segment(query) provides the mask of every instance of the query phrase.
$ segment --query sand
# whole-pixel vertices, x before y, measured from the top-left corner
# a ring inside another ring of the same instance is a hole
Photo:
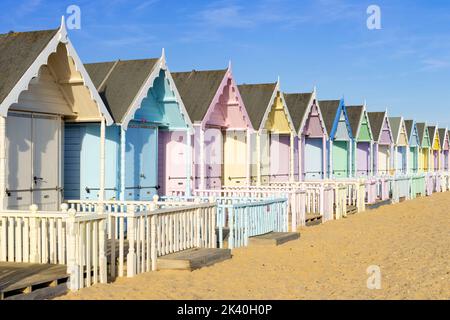
[[[141,274],[133,278],[121,278],[110,284],[92,286],[58,299],[450,299],[450,193],[439,193],[432,196],[383,207],[317,226],[300,229],[301,238],[278,247],[251,247],[234,250],[232,259],[209,267],[194,271],[160,271]],[[381,273],[381,289],[367,289],[367,268],[372,265],[380,266]]]

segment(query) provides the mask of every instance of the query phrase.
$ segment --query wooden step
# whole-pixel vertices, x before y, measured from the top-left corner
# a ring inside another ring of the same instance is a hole
[[[296,240],[300,238],[300,233],[294,232],[271,232],[266,234],[252,237],[249,238],[249,245],[256,245],[273,246],[277,246],[290,241]]]
[[[190,271],[204,267],[209,266],[214,264],[231,258],[231,249],[201,248],[194,248],[175,253],[169,254],[158,258],[157,269],[162,270],[190,270]]]
[[[313,214],[306,214],[305,223],[306,226],[311,226],[318,225],[322,223],[322,217],[321,215]]]
[[[0,299],[41,299],[50,298],[63,293],[67,290],[67,284],[69,277],[67,273],[67,267],[62,265],[4,262],[0,262]]]
[[[392,204],[392,200],[390,199],[386,199],[388,200],[377,200],[375,203],[371,204],[366,204],[366,210],[371,210],[379,208],[379,207]]]
[[[356,206],[348,205],[347,206],[347,215],[349,215],[356,214],[357,212],[357,208]]]

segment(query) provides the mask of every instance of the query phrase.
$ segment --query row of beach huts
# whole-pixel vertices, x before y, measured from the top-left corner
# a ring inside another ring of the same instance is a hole
[[[284,93],[279,80],[272,83],[237,85],[230,66],[221,70],[170,72],[164,54],[154,59],[128,60],[83,64],[69,40],[63,19],[60,28],[53,30],[0,34],[0,271],[0,298],[39,295],[40,290],[54,291],[64,287],[73,290],[119,277],[167,268],[194,268],[232,257],[229,250],[255,243],[276,244],[298,237],[298,228],[341,218],[379,206],[450,190],[449,157],[449,134],[448,129],[387,114],[387,110],[370,113],[366,105],[348,106],[343,99],[319,101],[316,88],[306,93]]]

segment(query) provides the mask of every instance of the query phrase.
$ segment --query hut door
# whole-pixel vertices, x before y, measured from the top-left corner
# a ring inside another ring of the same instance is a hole
[[[32,124],[33,132],[33,190],[33,201],[41,210],[57,210],[59,202],[59,151],[58,147],[59,143],[60,122],[58,117],[34,115]]]
[[[289,172],[290,150],[290,136],[286,134],[271,134],[270,139],[270,163],[271,181],[276,182],[280,182],[289,180]]]
[[[245,180],[247,175],[246,158],[247,158],[246,139],[246,131],[225,131],[224,154],[224,185],[241,185],[245,184]]]
[[[323,172],[323,143],[322,138],[305,138],[305,152],[304,156],[305,174],[305,179],[321,179]]]
[[[389,146],[383,145],[379,145],[378,150],[378,173],[381,174],[386,174],[388,173],[389,163]]]
[[[205,173],[205,185],[206,189],[221,189],[222,171],[222,150],[223,146],[222,139],[222,131],[218,128],[207,128],[205,131],[205,164],[206,168]]]
[[[139,193],[139,200],[152,200],[153,196],[156,194],[159,187],[158,182],[158,129],[153,127],[144,126],[140,128],[141,134],[142,151],[140,155],[140,159],[139,186],[140,186]]]
[[[269,184],[270,168],[270,139],[269,135],[267,131],[263,131],[261,134],[260,139],[261,165],[261,184],[265,185]]]
[[[348,176],[348,142],[346,141],[335,141],[333,144],[333,159],[332,157],[333,165],[333,175],[338,178],[344,178]]]
[[[7,138],[8,144],[7,149],[8,165],[7,194],[7,207],[10,209],[27,209],[32,204],[37,204],[40,210],[58,210],[60,199],[60,189],[59,176],[60,172],[59,149],[59,139],[61,122],[59,117],[22,113],[9,113],[7,119]]]
[[[370,162],[370,143],[368,142],[360,142],[358,143],[357,144],[357,151],[356,149],[357,154],[356,157],[357,161],[356,165],[357,175],[360,176],[367,176],[369,172]]]
[[[177,192],[182,192],[186,191],[187,175],[186,132],[180,131],[159,131],[158,136],[159,141],[158,156],[158,178],[160,187],[159,194],[161,195],[170,195]]]
[[[397,150],[398,150],[397,153],[397,172],[401,173],[405,173],[406,167],[406,151],[405,147],[398,147]]]
[[[153,127],[145,125],[133,124],[128,127],[126,134],[126,169],[125,190],[126,200],[151,200],[156,191],[157,185],[157,130]]]
[[[7,119],[7,139],[8,143],[7,150],[8,165],[7,190],[7,209],[27,209],[32,203],[31,192],[29,191],[31,187],[32,175],[32,119],[31,114],[15,114],[9,113]]]

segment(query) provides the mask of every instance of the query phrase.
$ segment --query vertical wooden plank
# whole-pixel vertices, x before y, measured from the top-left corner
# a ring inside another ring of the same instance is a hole
[[[22,257],[22,249],[23,251],[22,244],[22,218],[18,217],[14,220],[16,220],[16,232],[15,237],[16,243],[15,241],[14,245],[16,248],[15,257],[15,261],[18,262],[23,262]]]
[[[90,287],[92,278],[91,277],[92,268],[91,261],[91,249],[90,251],[92,244],[92,222],[88,221],[84,223],[85,227],[86,237],[86,243],[85,248],[86,248],[85,252],[86,266],[86,287]]]
[[[93,284],[98,283],[98,279],[99,269],[98,271],[99,265],[99,235],[98,230],[99,224],[97,220],[96,220],[94,221],[93,222],[93,243],[92,247],[93,267]]]
[[[124,275],[124,232],[125,234],[124,225],[124,218],[123,216],[119,216],[119,277],[123,277]]]
[[[28,218],[24,218],[23,225],[23,262],[30,262],[29,247],[30,243],[29,238],[30,237],[29,232],[29,218],[27,217]]]
[[[15,220],[13,217],[9,217],[8,220],[8,254],[7,261],[10,262],[14,262],[14,256],[15,250],[14,245],[15,241],[14,236],[14,230]]]

